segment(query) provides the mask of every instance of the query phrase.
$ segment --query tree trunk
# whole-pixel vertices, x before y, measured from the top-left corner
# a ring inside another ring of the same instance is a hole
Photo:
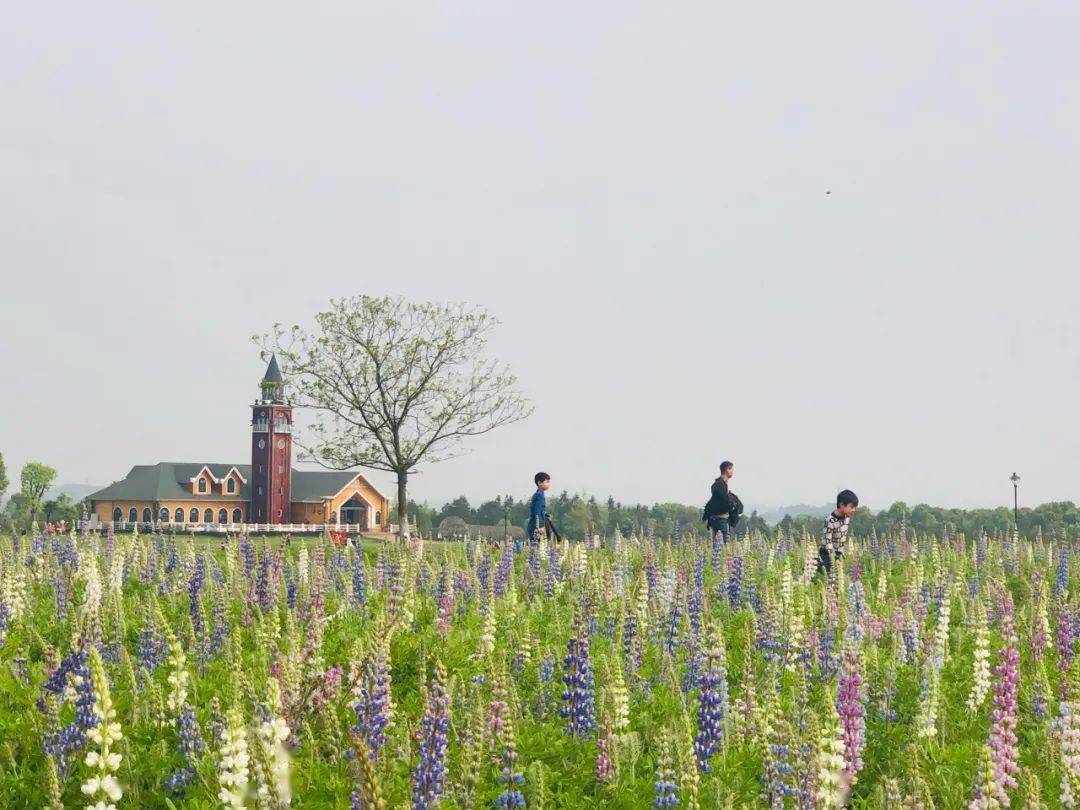
[[[407,471],[398,471],[397,476],[397,512],[399,528],[399,536],[403,538],[407,538],[408,523],[407,516]]]

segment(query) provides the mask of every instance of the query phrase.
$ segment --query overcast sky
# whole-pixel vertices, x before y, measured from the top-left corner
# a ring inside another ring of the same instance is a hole
[[[140,462],[248,460],[250,405],[263,369],[250,337],[277,321],[306,323],[330,297],[365,293],[483,304],[501,319],[491,353],[510,363],[537,407],[530,420],[474,442],[466,458],[422,471],[412,489],[418,500],[529,494],[535,469],[549,470],[555,487],[636,501],[702,502],[723,458],[737,461],[735,489],[747,503],[825,502],[846,485],[877,509],[896,499],[959,506],[1011,503],[1010,472],[1021,473],[1021,503],[1080,498],[1080,240],[1075,199],[1080,186],[1077,3],[506,3],[118,3],[22,3],[8,7],[0,40],[0,268],[3,272],[0,350],[0,447],[13,479],[29,457],[55,465],[63,482],[109,483]]]

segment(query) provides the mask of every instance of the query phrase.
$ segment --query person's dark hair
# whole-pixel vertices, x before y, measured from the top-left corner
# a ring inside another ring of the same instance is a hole
[[[545,472],[538,472],[534,477],[534,483],[538,486],[544,481],[550,480],[550,476]]]
[[[850,490],[846,489],[838,493],[836,503],[838,508],[844,505],[851,505],[855,507],[859,506],[859,500],[856,494]]]
[[[733,466],[733,462],[729,461],[723,461],[720,466],[720,471],[722,475],[724,473]]]

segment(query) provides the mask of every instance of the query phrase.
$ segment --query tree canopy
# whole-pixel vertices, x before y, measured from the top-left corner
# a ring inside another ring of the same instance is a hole
[[[461,304],[413,303],[397,297],[362,296],[332,300],[329,309],[316,315],[314,329],[276,325],[269,334],[255,339],[281,359],[290,394],[317,415],[309,438],[295,440],[308,457],[331,469],[367,468],[392,472],[397,476],[399,519],[404,523],[408,476],[423,463],[434,463],[460,454],[463,441],[527,417],[533,411],[506,365],[485,356],[488,335],[499,322],[483,308]]]

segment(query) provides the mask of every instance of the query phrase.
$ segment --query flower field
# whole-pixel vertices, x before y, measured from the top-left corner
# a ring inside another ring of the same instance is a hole
[[[830,578],[815,576],[816,538],[761,535],[717,547],[703,537],[618,536],[522,547],[453,543],[334,545],[330,540],[200,539],[154,535],[0,537],[0,807],[634,807],[1073,807],[1080,801],[1080,661],[1072,661],[1080,624],[1070,570],[1072,537],[913,537],[902,532],[854,539]]]

